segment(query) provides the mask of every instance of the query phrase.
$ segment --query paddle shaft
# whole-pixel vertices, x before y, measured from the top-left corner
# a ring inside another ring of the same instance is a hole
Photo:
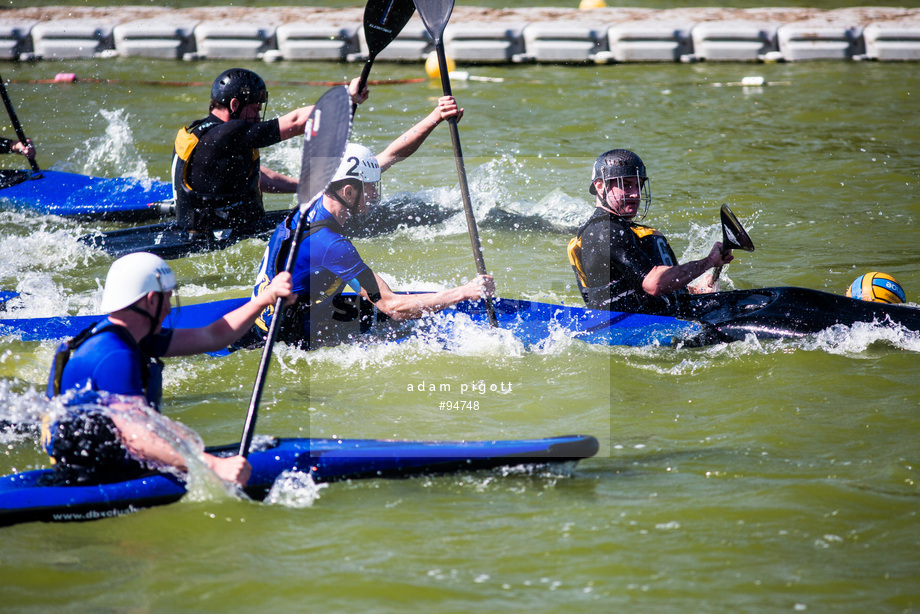
[[[269,328],[248,410],[240,445],[239,455],[244,457],[248,455],[254,434],[258,411],[270,363],[277,332],[284,315],[283,311],[285,299],[280,297],[275,303],[273,315]],[[301,242],[306,212],[302,210],[295,231],[285,267],[285,271],[292,274]]]
[[[375,56],[377,55],[375,54],[370,55],[365,63],[360,76],[357,90],[358,94],[366,87]],[[354,118],[358,105],[353,102],[351,113]]]
[[[310,203],[323,194],[341,161],[351,129],[351,99],[346,87],[332,87],[317,101],[304,128],[304,144],[297,192],[300,214],[291,242],[284,271],[293,273],[302,238],[306,215]],[[246,457],[252,442],[257,414],[278,329],[284,317],[284,298],[277,298],[251,398],[240,444],[239,455]]]
[[[24,146],[27,140],[7,92],[5,84],[0,76],[0,93],[17,137]],[[28,160],[34,173],[39,173],[41,169],[33,158]]]
[[[460,187],[462,201],[470,238],[475,263],[478,274],[487,275],[477,224],[473,212],[459,135],[457,117],[450,117],[448,120]],[[452,96],[443,41],[438,37],[436,44],[436,49],[443,92],[445,96]],[[489,322],[492,327],[497,327],[497,321],[491,298],[487,296],[485,301]]]

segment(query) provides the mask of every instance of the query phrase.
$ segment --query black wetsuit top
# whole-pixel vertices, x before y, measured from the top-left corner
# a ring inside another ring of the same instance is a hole
[[[673,314],[676,309],[675,295],[686,294],[686,290],[666,295],[651,296],[642,289],[642,281],[655,266],[673,266],[679,263],[664,235],[652,228],[636,224],[596,207],[594,214],[578,231],[576,240],[580,239],[580,252],[578,256],[581,266],[581,272],[576,268],[576,275],[582,295],[588,308],[654,314]]]
[[[12,153],[12,148],[13,144],[17,142],[17,141],[0,137],[0,154]]]
[[[191,124],[187,131],[199,139],[188,154],[187,169],[180,168],[181,156],[175,154],[173,170],[180,224],[191,229],[206,229],[212,227],[244,227],[261,219],[264,213],[259,185],[260,175],[260,163],[259,148],[273,145],[281,141],[279,119],[262,122],[250,122],[242,120],[232,120],[225,122],[212,114]],[[214,211],[228,222],[223,224],[215,218]],[[182,139],[182,130],[177,139],[177,152]],[[186,210],[197,211],[197,214],[186,214]],[[187,188],[181,184],[183,177]]]

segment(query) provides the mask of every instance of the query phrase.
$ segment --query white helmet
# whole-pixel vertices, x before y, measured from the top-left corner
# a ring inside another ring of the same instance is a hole
[[[160,257],[150,253],[138,252],[121,257],[111,265],[106,278],[101,305],[102,312],[108,314],[126,308],[145,296],[149,291],[162,292],[174,290],[176,286],[175,276],[167,263]]]
[[[356,183],[374,184],[377,196],[371,204],[375,204],[379,201],[381,193],[380,185],[381,171],[376,158],[372,151],[366,147],[355,143],[347,143],[343,158],[330,183],[330,189],[334,191],[343,184],[347,183],[358,184]]]
[[[381,178],[381,171],[376,158],[372,151],[366,147],[355,143],[348,143],[344,152],[342,161],[331,181],[333,183],[350,179],[357,179],[365,183],[378,183]]]

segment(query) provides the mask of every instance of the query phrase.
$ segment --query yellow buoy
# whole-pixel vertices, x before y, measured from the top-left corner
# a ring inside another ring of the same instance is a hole
[[[440,70],[436,51],[432,51],[428,56],[425,63],[425,68],[426,72],[431,79],[440,79]],[[446,58],[446,65],[449,73],[456,70],[455,62],[448,56]]]
[[[605,0],[581,0],[579,8],[583,10],[589,9],[602,8],[606,8],[606,4]]]

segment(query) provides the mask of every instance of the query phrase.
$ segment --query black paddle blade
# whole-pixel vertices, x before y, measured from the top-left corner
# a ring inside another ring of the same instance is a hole
[[[405,26],[412,16],[415,10],[415,6],[411,0],[369,0],[364,12],[364,32],[368,47],[370,61],[374,58],[394,40]]]
[[[448,22],[454,6],[454,0],[413,0],[420,17],[436,45],[440,43],[445,28]]]
[[[755,249],[752,241],[740,222],[730,209],[727,204],[722,204],[720,212],[723,235],[723,250],[727,252],[728,249],[740,249],[751,252]]]
[[[302,163],[297,194],[299,205],[303,208],[307,206],[326,189],[341,162],[351,130],[351,99],[346,86],[336,86],[324,93],[316,103],[305,127]]]

